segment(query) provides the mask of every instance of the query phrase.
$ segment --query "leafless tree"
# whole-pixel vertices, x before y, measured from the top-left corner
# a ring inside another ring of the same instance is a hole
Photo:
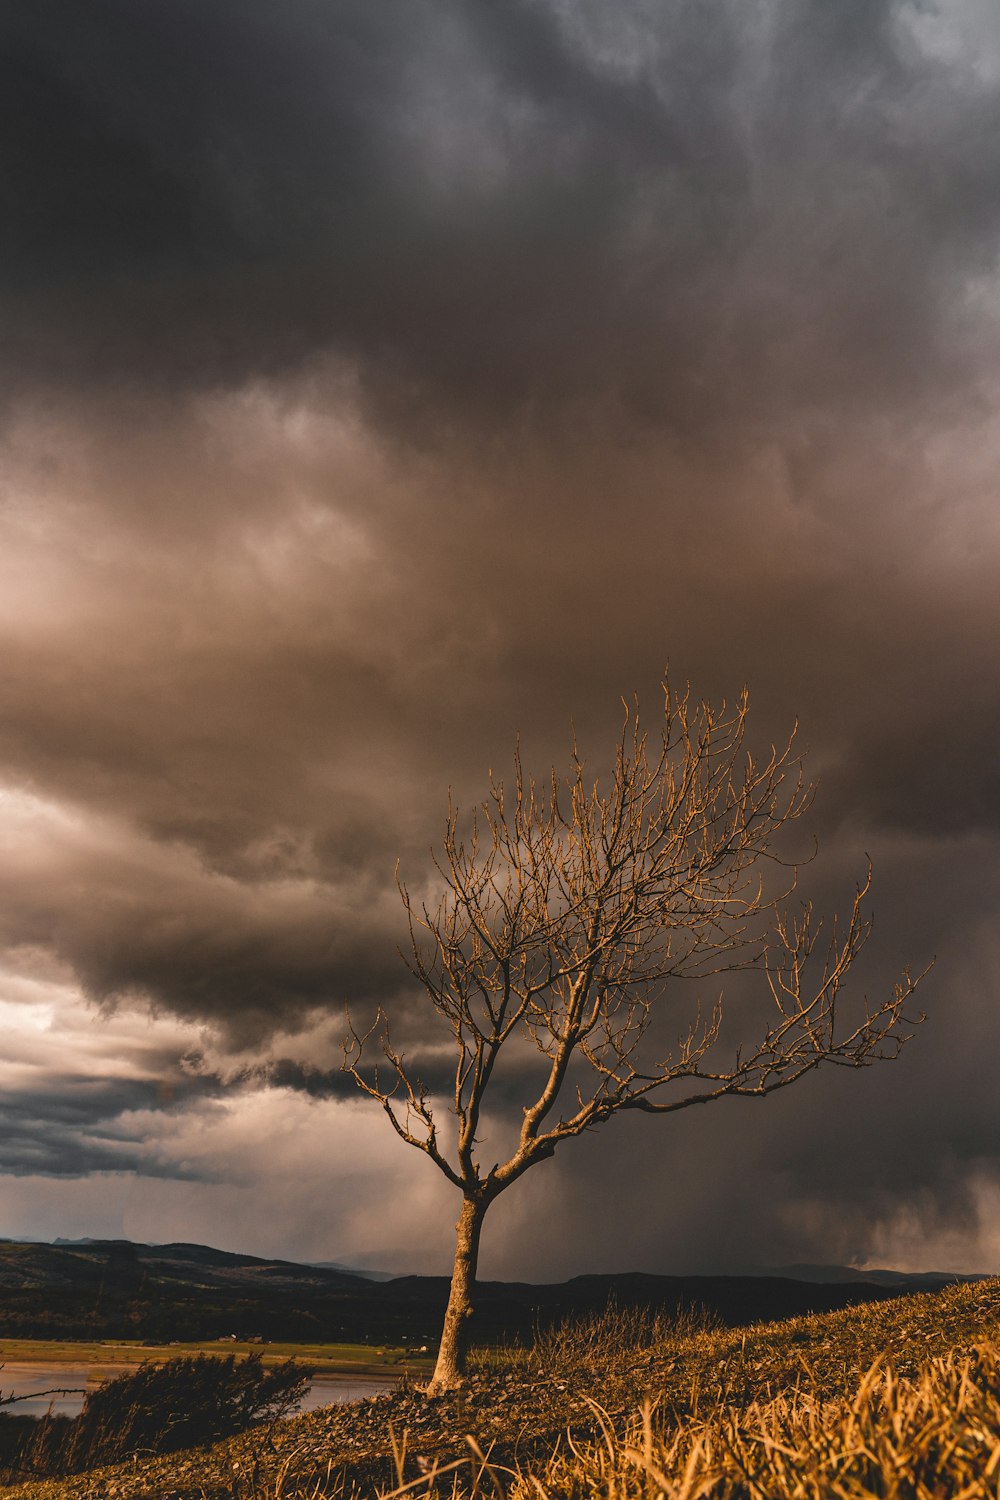
[[[400,883],[410,928],[409,968],[450,1035],[455,1067],[447,1109],[453,1116],[443,1142],[432,1092],[392,1041],[383,1016],[362,1036],[352,1024],[343,1065],[361,1089],[380,1104],[399,1137],[428,1156],[462,1195],[453,1276],[431,1392],[461,1384],[483,1220],[492,1202],[557,1147],[625,1110],[664,1114],[731,1096],[763,1098],[826,1063],[858,1068],[895,1056],[909,1034],[905,1006],[919,980],[905,971],[889,997],[844,1021],[837,1008],[841,988],[872,927],[862,908],[871,883],[870,867],[844,922],[834,924],[817,952],[821,927],[808,904],[789,910],[797,872],[784,858],[779,835],[805,812],[813,796],[794,751],[794,740],[758,759],[747,750],[748,695],[716,709],[664,684],[664,715],[655,737],[643,731],[637,704],[627,705],[612,769],[604,784],[589,777],[573,736],[568,773],[537,782],[524,773],[518,748],[511,787],[492,776],[488,796],[464,831],[458,810],[450,805],[438,867],[440,899],[417,903]],[[724,1039],[722,996],[702,1013],[696,985],[733,971],[757,971],[770,1012],[751,1043]],[[477,1151],[484,1108],[503,1056],[527,1091],[516,1142],[505,1159],[484,1168]],[[674,1008],[685,981],[697,982],[680,1015]],[[377,1036],[379,1064],[368,1066],[365,1053]]]

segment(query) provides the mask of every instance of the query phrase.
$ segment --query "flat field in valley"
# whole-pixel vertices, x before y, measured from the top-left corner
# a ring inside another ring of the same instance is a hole
[[[389,1371],[399,1373],[412,1369],[415,1373],[430,1368],[431,1355],[415,1353],[404,1346],[331,1343],[256,1342],[222,1339],[158,1344],[124,1340],[89,1341],[26,1339],[0,1339],[0,1366],[88,1365],[111,1369],[128,1369],[149,1361],[162,1362],[176,1357],[200,1355],[260,1355],[265,1364],[274,1364],[293,1358],[314,1367],[318,1373],[374,1374]],[[0,1388],[4,1381],[0,1371]]]

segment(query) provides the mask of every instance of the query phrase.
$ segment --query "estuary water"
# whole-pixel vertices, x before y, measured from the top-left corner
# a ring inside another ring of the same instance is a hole
[[[32,1397],[0,1408],[0,1412],[16,1415],[40,1416],[49,1410],[59,1414],[74,1415],[80,1411],[86,1391],[135,1367],[57,1363],[35,1363],[7,1362],[0,1367],[0,1394]],[[324,1374],[316,1376],[298,1406],[297,1411],[308,1411],[327,1405],[355,1401],[390,1390],[398,1383],[400,1377],[395,1375]]]

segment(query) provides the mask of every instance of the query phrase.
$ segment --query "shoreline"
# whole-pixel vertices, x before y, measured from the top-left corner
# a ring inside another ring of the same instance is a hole
[[[75,1360],[47,1361],[43,1359],[0,1360],[0,1416],[39,1418],[49,1412],[56,1415],[73,1416],[78,1414],[87,1396],[108,1382],[139,1370],[142,1361],[112,1361],[79,1357]],[[297,1414],[329,1405],[346,1404],[396,1391],[407,1378],[398,1366],[373,1365],[321,1369],[312,1375],[295,1409]]]

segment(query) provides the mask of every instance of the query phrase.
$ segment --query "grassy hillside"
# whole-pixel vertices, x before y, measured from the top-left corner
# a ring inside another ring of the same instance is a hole
[[[739,1330],[712,1328],[631,1313],[606,1314],[543,1335],[530,1350],[485,1353],[467,1390],[431,1401],[412,1387],[347,1408],[331,1408],[246,1434],[214,1448],[54,1482],[23,1484],[6,1491],[11,1500],[153,1500],[322,1500],[382,1494],[508,1496],[513,1500],[654,1500],[768,1500],[892,1496],[900,1500],[995,1497],[1000,1491],[1000,1279]]]

